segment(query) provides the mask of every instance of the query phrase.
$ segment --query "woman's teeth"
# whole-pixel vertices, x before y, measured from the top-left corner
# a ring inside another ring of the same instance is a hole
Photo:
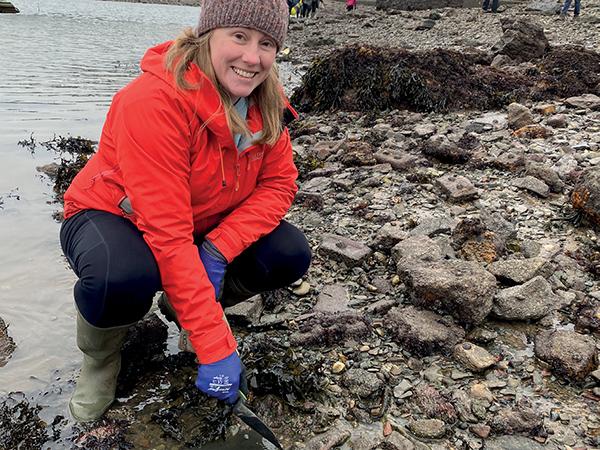
[[[256,74],[256,72],[251,72],[245,71],[241,69],[234,67],[232,67],[232,69],[236,74],[245,78],[253,78]]]

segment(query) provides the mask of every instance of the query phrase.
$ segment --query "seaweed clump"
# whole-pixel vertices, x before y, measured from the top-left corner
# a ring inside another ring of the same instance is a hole
[[[315,60],[303,78],[301,86],[294,92],[291,101],[299,110],[307,112],[337,110],[370,112],[374,110],[401,109],[422,112],[438,112],[469,109],[483,110],[498,109],[516,101],[532,100],[537,101],[598,92],[600,84],[600,54],[578,47],[558,47],[551,49],[542,58],[531,61],[534,65],[524,70],[518,67],[495,68],[490,66],[490,56],[482,52],[472,51],[467,53],[443,49],[437,49],[412,52],[404,49],[392,49],[367,46],[352,46],[335,50],[326,56]]]
[[[533,100],[542,100],[549,97],[567,97],[576,96],[582,93],[597,93],[600,85],[600,54],[578,46],[554,47],[541,61],[539,78],[534,87]]]
[[[75,448],[105,450],[129,450],[135,447],[127,441],[126,435],[129,424],[126,420],[105,419],[95,422],[78,424],[76,428],[78,432],[73,441]]]
[[[38,143],[47,150],[57,154],[58,162],[54,164],[50,169],[47,165],[43,171],[47,174],[54,183],[53,188],[56,201],[62,204],[64,194],[74,178],[77,174],[85,165],[96,150],[94,141],[79,136],[75,137],[69,136],[65,137],[61,136],[55,136],[50,140]],[[34,154],[38,144],[32,134],[29,139],[18,142],[18,145],[28,149]]]
[[[220,439],[224,439],[227,428],[230,422],[232,409],[217,399],[209,397],[202,393],[190,382],[180,388],[173,388],[164,400],[169,405],[160,409],[151,416],[152,421],[159,425],[165,436],[182,443],[187,447],[198,447]]]
[[[5,449],[27,448],[28,449],[41,449],[43,444],[47,441],[48,437],[46,431],[46,423],[39,418],[38,414],[41,409],[40,405],[31,406],[21,393],[10,393],[0,404],[0,448]]]
[[[298,351],[286,346],[264,333],[255,333],[245,337],[239,349],[242,359],[246,366],[246,374],[250,390],[254,393],[260,395],[272,394],[284,399],[291,403],[309,398],[323,390],[325,379],[322,370],[323,357],[320,352],[314,352],[307,350]]]
[[[327,56],[316,60],[304,76],[302,84],[294,93],[290,101],[302,111],[348,110],[361,111],[392,109],[405,109],[423,112],[476,108],[482,110],[497,108],[523,97],[527,92],[531,82],[526,76],[508,73],[489,67],[489,56],[481,52],[466,53],[443,49],[413,52],[402,49],[390,49],[367,46],[353,46],[335,50]]]
[[[166,341],[168,336],[168,328],[160,318],[155,314],[151,315],[136,323],[136,325],[130,328],[122,348],[122,364],[118,380],[117,395],[122,397],[130,395],[142,376],[147,373],[152,373],[161,368],[165,360]]]

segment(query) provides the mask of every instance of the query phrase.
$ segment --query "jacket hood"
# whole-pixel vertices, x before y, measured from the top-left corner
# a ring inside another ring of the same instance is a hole
[[[183,90],[177,86],[172,72],[168,71],[165,64],[166,55],[173,41],[168,41],[147,50],[141,61],[141,68],[142,72],[151,74],[161,79],[174,89],[182,97],[187,101],[202,121],[214,133],[223,141],[233,145],[233,139],[227,123],[225,113],[218,90],[196,64],[191,65],[185,76],[187,82],[191,85],[201,87],[197,89]]]

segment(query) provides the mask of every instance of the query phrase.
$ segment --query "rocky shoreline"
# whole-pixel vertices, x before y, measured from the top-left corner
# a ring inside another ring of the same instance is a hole
[[[293,287],[254,298],[227,311],[247,365],[252,394],[250,405],[273,429],[288,449],[600,449],[600,370],[598,366],[600,327],[600,246],[597,241],[600,208],[600,98],[600,84],[585,95],[511,104],[496,111],[467,110],[420,112],[398,109],[364,112],[307,110],[290,127],[300,175],[300,192],[287,218],[305,231],[315,255],[308,275]],[[78,427],[58,415],[49,425],[36,420],[36,407],[17,397],[0,402],[0,422],[6,431],[0,447],[22,433],[26,417],[31,448],[40,448],[45,439],[72,448],[176,448],[203,443],[195,408],[205,412],[208,404],[193,391],[194,364],[188,355],[163,355],[166,325],[155,316],[136,328],[125,351],[121,398],[103,422]],[[488,52],[503,36],[501,18],[523,18],[542,27],[551,47],[574,44],[597,52],[600,47],[600,6],[585,5],[580,21],[557,21],[555,16],[525,11],[525,4],[512,5],[496,16],[473,9],[448,9],[390,14],[362,5],[356,14],[346,16],[342,3],[329,1],[318,20],[292,21],[287,47],[280,59],[304,73],[315,58],[325,59],[332,49],[348,44],[424,50],[440,47],[461,52],[473,50]],[[534,72],[536,62],[503,60],[504,69],[520,73]],[[241,428],[211,403],[210,420],[228,424],[230,433]],[[48,391],[61,390],[72,381],[57,380]],[[20,420],[8,411],[20,404]],[[135,354],[137,365],[127,364]]]

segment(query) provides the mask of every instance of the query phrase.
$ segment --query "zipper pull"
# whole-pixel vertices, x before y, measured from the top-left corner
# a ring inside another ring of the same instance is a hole
[[[239,163],[240,162],[236,163],[236,180],[235,191],[237,192],[239,189],[240,168],[240,167]]]

